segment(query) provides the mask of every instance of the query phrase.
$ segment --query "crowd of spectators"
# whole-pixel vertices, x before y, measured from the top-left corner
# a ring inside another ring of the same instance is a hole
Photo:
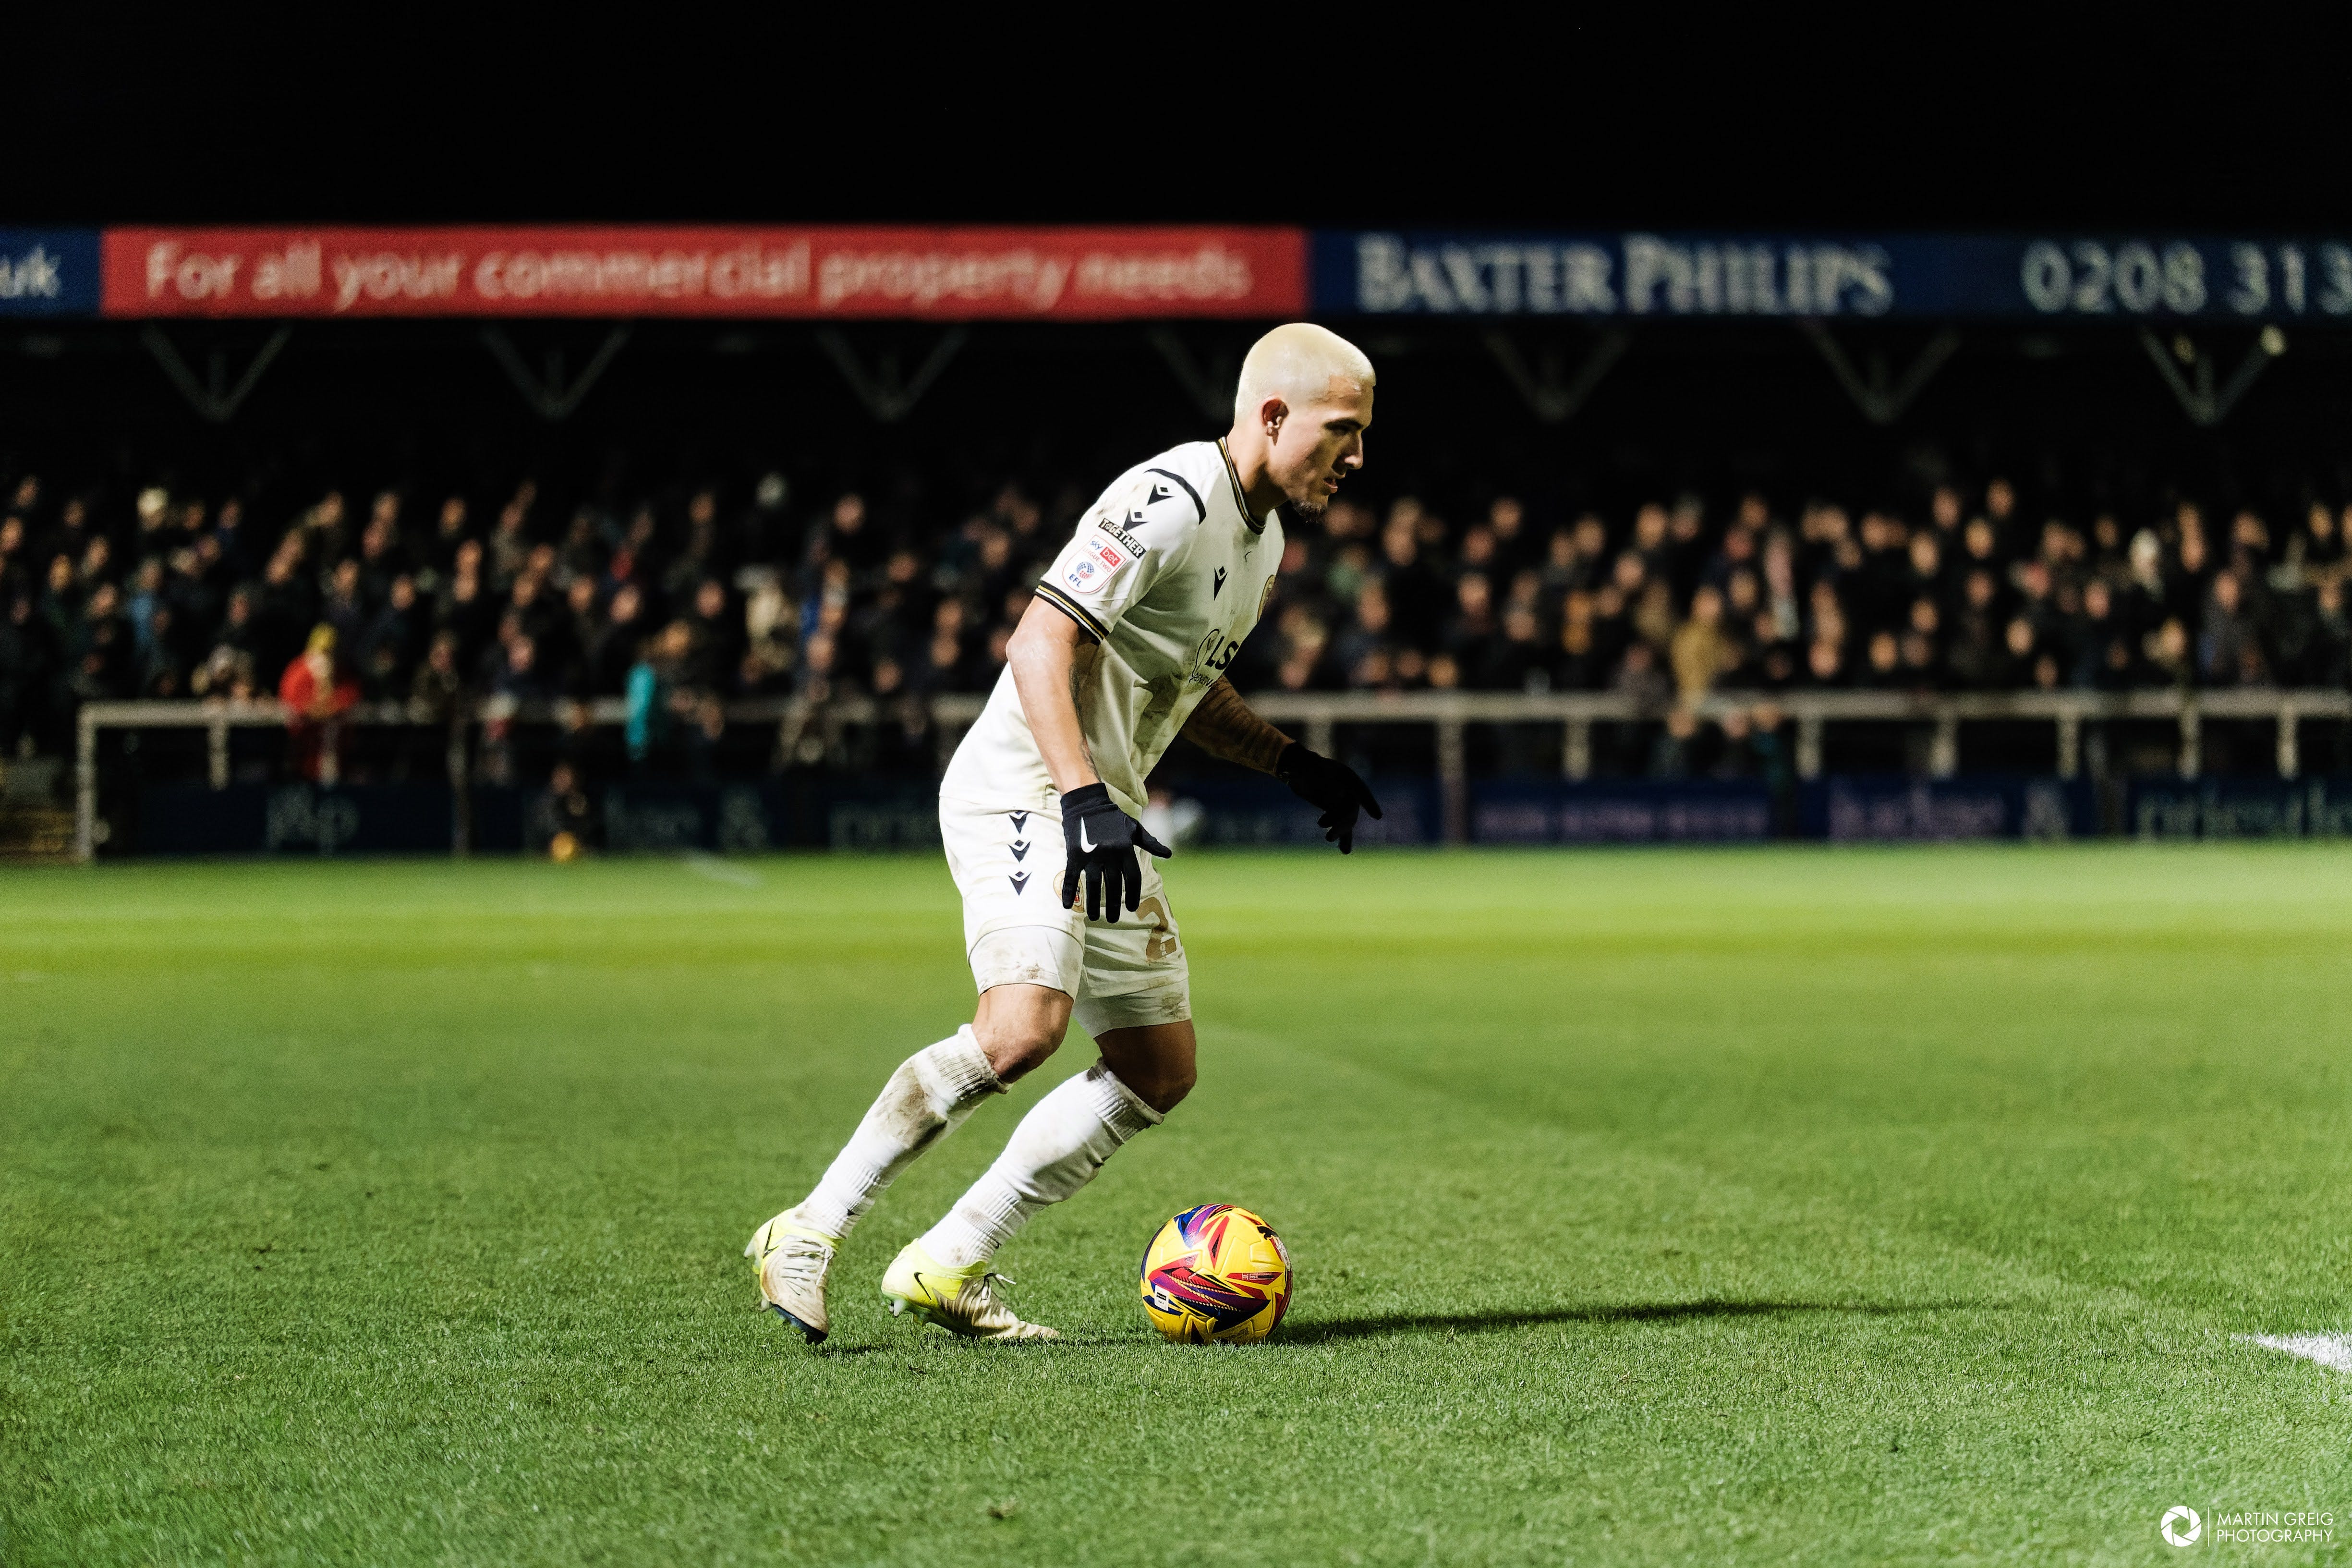
[[[498,497],[324,490],[287,516],[256,516],[240,499],[142,489],[126,505],[22,476],[0,492],[0,742],[11,753],[63,747],[82,700],[272,696],[400,702],[429,719],[468,694],[517,700],[629,697],[634,728],[716,723],[717,703],[739,697],[858,692],[884,699],[987,689],[1036,579],[1089,497],[1072,488],[1046,504],[1011,482],[962,516],[881,520],[856,492],[797,500],[781,474],[740,489],[690,486],[630,505],[549,508],[530,479]],[[2315,500],[2284,515],[2174,500],[2147,516],[2031,509],[1998,477],[1978,489],[1937,488],[1907,514],[1812,499],[1787,510],[1764,495],[1663,498],[1623,510],[1544,515],[1506,494],[1453,518],[1409,496],[1374,509],[1348,500],[1289,533],[1267,616],[1232,673],[1244,689],[1620,689],[1667,712],[1712,690],[1843,687],[1951,689],[2345,684],[2352,655],[2345,583],[2352,514]]]
[[[1760,690],[1811,687],[1957,689],[2344,684],[2352,646],[2345,603],[2346,535],[2352,515],[2315,501],[2284,520],[2241,509],[2220,520],[2184,498],[2151,518],[2026,516],[2012,485],[1995,478],[1977,495],[1938,487],[1916,517],[1811,500],[1788,517],[1753,492],[1716,518],[1697,495],[1641,504],[1625,518],[1585,512],[1538,529],[1516,498],[1497,497],[1465,529],[1406,498],[1379,515],[1342,504],[1289,549],[1284,563],[1279,662],[1269,673],[1281,687],[1456,686],[1492,689],[1622,689],[1685,704],[1717,687]]]

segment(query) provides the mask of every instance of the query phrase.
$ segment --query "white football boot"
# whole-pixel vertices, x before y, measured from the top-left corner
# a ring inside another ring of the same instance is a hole
[[[837,1241],[798,1223],[793,1210],[786,1210],[761,1226],[743,1251],[753,1263],[763,1304],[798,1329],[812,1345],[824,1342],[829,1331],[825,1295],[828,1275]]]
[[[934,1261],[917,1240],[901,1250],[884,1275],[880,1291],[893,1316],[908,1312],[961,1336],[994,1341],[1055,1340],[1060,1336],[1055,1329],[1023,1321],[997,1294],[996,1286],[1013,1283],[990,1270],[986,1261],[963,1268],[950,1268]]]

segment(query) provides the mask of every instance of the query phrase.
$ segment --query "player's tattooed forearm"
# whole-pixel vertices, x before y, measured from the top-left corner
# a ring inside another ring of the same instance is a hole
[[[1224,678],[1218,679],[1187,721],[1181,733],[1213,755],[1265,773],[1272,773],[1289,738],[1252,710]]]

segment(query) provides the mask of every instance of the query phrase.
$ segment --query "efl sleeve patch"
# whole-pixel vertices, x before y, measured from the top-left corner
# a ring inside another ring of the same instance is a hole
[[[1063,584],[1075,593],[1091,595],[1100,593],[1138,557],[1139,550],[1133,553],[1100,533],[1086,538],[1080,548],[1074,552],[1063,572]]]

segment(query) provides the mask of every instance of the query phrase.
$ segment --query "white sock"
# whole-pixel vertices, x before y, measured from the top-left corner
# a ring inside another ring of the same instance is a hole
[[[968,1268],[992,1257],[1037,1211],[1073,1195],[1090,1181],[1106,1160],[1134,1135],[1164,1119],[1122,1083],[1105,1063],[1100,1062],[1055,1087],[1022,1120],[1002,1154],[946,1215],[920,1241],[932,1258],[947,1268]]]
[[[952,1037],[925,1048],[901,1064],[811,1194],[793,1212],[800,1224],[837,1240],[845,1236],[893,1180],[924,1151],[960,1125],[982,1100],[1003,1089],[968,1025]]]

